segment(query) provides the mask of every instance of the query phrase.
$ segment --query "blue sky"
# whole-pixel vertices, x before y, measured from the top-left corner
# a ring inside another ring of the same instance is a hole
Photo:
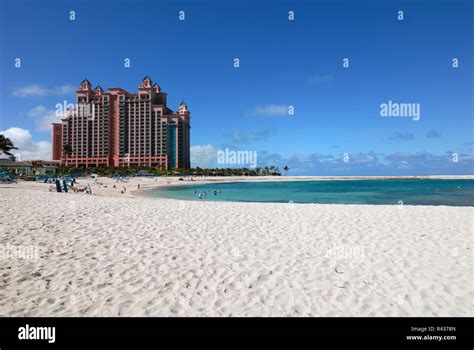
[[[22,158],[50,157],[50,122],[56,118],[53,112],[57,103],[74,102],[74,90],[84,78],[103,87],[122,87],[134,93],[144,75],[148,75],[168,93],[169,108],[176,109],[183,99],[191,110],[192,166],[216,166],[216,151],[221,149],[257,151],[259,165],[290,166],[290,174],[335,175],[365,175],[474,174],[473,141],[473,1],[255,1],[48,1],[0,0],[0,130],[16,141]],[[418,103],[422,112],[418,121],[408,118],[384,118],[380,116],[380,104],[390,101],[401,103]],[[179,10],[185,10],[185,21],[178,21]],[[452,58],[459,58],[459,68],[452,68]],[[398,10],[404,11],[404,21],[397,20]],[[130,68],[124,68],[124,58],[132,60]],[[76,13],[75,21],[68,20],[71,9]],[[290,10],[296,14],[293,22],[287,19]],[[15,68],[15,58],[21,58],[21,68]],[[343,68],[343,58],[349,58],[349,68]],[[234,68],[234,58],[240,58],[240,67]],[[287,114],[288,106],[294,106],[294,115]],[[348,162],[343,161],[344,152],[348,154]]]

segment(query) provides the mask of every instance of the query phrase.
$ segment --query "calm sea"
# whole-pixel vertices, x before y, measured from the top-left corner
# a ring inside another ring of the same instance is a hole
[[[150,190],[152,196],[185,200],[218,201],[251,202],[280,202],[335,204],[390,204],[423,205],[474,206],[474,180],[467,179],[459,180],[408,180],[339,180],[305,181],[265,182],[244,182],[198,185],[186,185]],[[214,194],[214,190],[221,193]],[[199,200],[199,193],[203,195]]]

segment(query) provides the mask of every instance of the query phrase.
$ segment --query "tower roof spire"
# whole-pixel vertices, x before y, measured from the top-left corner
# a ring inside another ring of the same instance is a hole
[[[142,79],[142,84],[139,86],[142,88],[151,88],[152,86],[152,82],[151,78],[147,75]]]

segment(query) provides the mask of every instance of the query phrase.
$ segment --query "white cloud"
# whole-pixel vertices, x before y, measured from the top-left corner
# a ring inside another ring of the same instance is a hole
[[[54,122],[61,122],[60,117],[56,116],[56,111],[52,110],[44,114],[36,123],[38,130],[43,131],[51,131],[53,121]]]
[[[207,168],[214,168],[217,160],[217,153],[218,151],[213,145],[209,144],[207,145],[203,145],[191,146],[190,151],[191,165],[194,169],[196,167]]]
[[[29,110],[27,114],[29,117],[33,117],[33,118],[42,116],[46,111],[47,109],[46,107],[42,105],[39,105]]]
[[[39,159],[46,160],[51,159],[51,143],[47,141],[34,141],[31,134],[28,130],[16,127],[13,127],[6,130],[0,132],[0,133],[9,138],[18,149],[16,150],[12,150],[11,153],[16,156],[18,160],[35,160]]]
[[[285,165],[289,166],[291,175],[327,175],[331,176],[338,175],[432,175],[441,174],[445,175],[458,174],[472,174],[474,167],[474,156],[471,154],[459,153],[459,162],[453,163],[452,152],[447,152],[444,154],[438,155],[425,152],[411,153],[399,153],[391,154],[377,153],[372,151],[363,153],[350,153],[347,162],[344,161],[344,153],[337,154],[333,155],[329,154],[302,154],[286,157],[276,154],[268,154],[263,151],[259,151],[259,166],[261,167],[273,165],[278,166],[281,170]]]
[[[16,96],[28,96],[32,95],[41,96],[47,95],[48,90],[35,84],[20,88],[19,88],[13,91],[13,95]]]
[[[75,89],[72,85],[66,84],[56,87],[49,88],[35,84],[32,84],[27,86],[15,89],[12,93],[15,96],[23,97],[36,96],[45,96],[64,95],[74,93]]]
[[[245,115],[250,116],[288,116],[289,114],[289,106],[287,105],[268,104],[268,105],[259,106],[255,107],[252,109],[245,112]]]
[[[51,124],[54,122],[61,122],[61,116],[54,110],[48,110],[44,105],[38,105],[27,112],[28,116],[36,120],[36,126],[38,130],[43,131],[51,131]]]
[[[67,84],[63,84],[62,86],[56,87],[54,91],[59,95],[64,95],[73,93],[77,90],[71,85]]]

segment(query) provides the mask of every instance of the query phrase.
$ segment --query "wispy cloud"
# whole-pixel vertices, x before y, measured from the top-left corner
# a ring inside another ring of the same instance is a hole
[[[321,83],[334,81],[335,78],[333,74],[316,74],[308,76],[307,80],[309,83],[316,84]]]
[[[263,130],[254,132],[250,132],[236,131],[232,133],[231,138],[232,142],[237,143],[245,143],[259,141],[263,141],[268,139],[274,131],[273,129],[265,129]]]
[[[290,169],[290,174],[298,175],[401,175],[472,174],[474,170],[474,155],[467,153],[459,153],[458,157],[459,161],[453,162],[453,152],[446,152],[442,154],[434,154],[426,152],[385,154],[374,152],[348,153],[347,161],[344,161],[345,154],[343,153],[336,155],[314,153],[316,154],[301,154],[284,157],[278,154],[270,154],[261,150],[258,154],[259,158],[259,167],[274,165],[282,169],[287,164]]]
[[[249,116],[266,116],[270,117],[279,116],[289,116],[289,107],[288,105],[280,104],[267,104],[269,105],[257,106],[245,112],[244,115]]]
[[[390,140],[397,142],[399,142],[410,141],[415,140],[415,136],[411,133],[406,133],[398,132],[393,135],[395,136],[390,137]]]
[[[43,96],[58,96],[65,95],[73,93],[75,89],[72,85],[66,84],[56,87],[48,88],[40,85],[32,84],[27,86],[21,87],[13,90],[12,95],[20,97]]]
[[[57,114],[55,110],[48,110],[44,105],[38,105],[27,112],[28,117],[33,118],[36,124],[37,130],[42,131],[51,131],[51,124],[56,122],[60,122],[61,116]]]
[[[31,109],[27,112],[27,115],[32,118],[40,117],[46,113],[47,109],[46,107],[42,105],[39,105]]]
[[[323,175],[327,176],[338,175],[429,175],[472,174],[474,170],[474,155],[462,152],[458,154],[458,162],[453,161],[453,152],[447,152],[440,154],[434,154],[426,152],[400,153],[383,154],[373,151],[354,153],[325,154],[321,153],[305,154],[294,154],[287,157],[277,153],[270,153],[261,149],[258,153],[258,167],[262,167],[274,165],[282,169],[287,164],[290,169],[290,174],[297,175]],[[221,167],[217,163],[217,154],[218,148],[213,145],[191,146],[191,157],[192,167]]]
[[[431,130],[426,134],[426,138],[434,139],[435,138],[440,138],[441,136],[441,134],[435,130],[433,129]]]

